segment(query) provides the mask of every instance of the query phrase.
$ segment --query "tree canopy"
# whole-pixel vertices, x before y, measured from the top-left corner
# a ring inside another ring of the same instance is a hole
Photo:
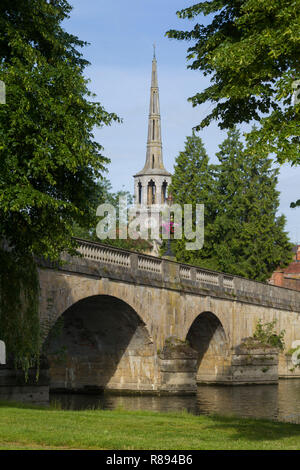
[[[193,215],[195,215],[196,204],[204,204],[205,234],[204,246],[201,250],[201,260],[202,266],[205,266],[205,259],[210,257],[212,250],[210,233],[212,229],[212,224],[215,218],[217,207],[214,188],[215,182],[213,175],[214,171],[214,167],[209,164],[209,159],[202,140],[194,131],[192,135],[187,137],[184,150],[180,152],[175,161],[174,173],[172,177],[172,182],[168,191],[172,196],[175,204],[179,204],[183,207],[184,204],[191,204],[193,208]],[[182,239],[172,241],[172,248],[177,259],[182,262],[198,264],[199,251],[186,250],[186,244],[188,241],[184,235],[184,230]],[[164,249],[168,244],[164,243]],[[195,228],[195,219],[193,223]]]
[[[280,163],[288,161],[294,164],[300,164],[300,128],[299,124],[300,105],[292,102],[295,81],[300,79],[300,0],[211,0],[201,2],[177,12],[178,18],[199,20],[190,31],[171,30],[166,33],[170,38],[191,41],[192,45],[188,49],[189,68],[210,76],[211,82],[209,87],[189,98],[194,107],[206,102],[212,102],[212,110],[197,127],[198,131],[209,124],[216,119],[220,128],[229,128],[238,123],[248,123],[254,120],[260,122],[260,127],[251,132],[255,134],[255,152],[267,150],[270,155],[273,151]],[[205,22],[203,16],[209,17]]]
[[[276,188],[278,169],[272,168],[272,161],[266,153],[257,155],[253,154],[250,141],[246,148],[240,140],[240,132],[233,127],[228,133],[217,154],[219,165],[210,165],[201,139],[194,135],[187,140],[184,152],[181,152],[176,160],[175,169],[171,189],[174,201],[181,204],[205,204],[205,229],[203,250],[189,251],[184,250],[185,240],[173,240],[173,247],[177,260],[224,272],[262,281],[266,281],[278,266],[288,264],[292,257],[292,248],[285,230],[285,217],[277,214],[279,203],[279,193]],[[251,143],[255,148],[255,140]]]
[[[94,140],[93,128],[109,124],[118,119],[115,114],[107,112],[99,103],[95,102],[88,88],[88,81],[84,76],[84,70],[88,63],[83,57],[80,49],[87,44],[65,31],[61,22],[69,16],[72,7],[64,0],[17,0],[2,0],[0,7],[0,77],[6,84],[7,104],[0,106],[0,236],[21,253],[32,253],[53,258],[58,257],[61,251],[72,248],[72,229],[75,221],[79,226],[89,226],[92,215],[88,202],[95,189],[95,179],[101,178],[108,160],[102,154],[102,146]]]
[[[26,369],[34,362],[38,363],[41,337],[38,312],[38,279],[33,254],[56,260],[63,250],[72,252],[75,245],[72,238],[74,226],[89,227],[95,215],[91,200],[97,189],[97,180],[102,178],[108,159],[102,155],[102,145],[94,140],[94,128],[110,124],[118,119],[114,113],[107,112],[100,103],[95,102],[84,74],[88,62],[82,57],[81,48],[87,44],[63,29],[62,22],[70,15],[71,7],[66,0],[2,0],[0,4],[0,79],[6,83],[6,105],[0,105],[0,334],[16,364]]]
[[[120,216],[119,211],[119,200],[121,197],[126,199],[129,208],[133,202],[133,196],[126,190],[120,190],[116,192],[112,192],[112,186],[110,182],[107,178],[103,178],[102,180],[97,182],[96,189],[89,202],[93,210],[94,216],[89,227],[82,228],[75,224],[74,227],[74,236],[80,238],[87,239],[109,245],[114,246],[118,248],[143,252],[144,251],[150,251],[152,245],[150,241],[139,238],[137,239],[126,238],[126,239],[119,238],[119,227],[117,226],[116,235],[116,239],[109,238],[103,239],[99,239],[96,232],[96,226],[99,221],[99,217],[96,216],[97,207],[101,204],[111,204],[116,210],[117,225],[119,223]],[[122,214],[126,217],[127,217],[127,214]]]

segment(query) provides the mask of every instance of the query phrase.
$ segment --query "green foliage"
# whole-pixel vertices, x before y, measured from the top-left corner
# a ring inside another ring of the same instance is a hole
[[[288,356],[292,356],[296,351],[298,353],[297,356],[299,359],[300,361],[300,346],[298,346],[294,348],[290,348],[285,354]]]
[[[285,352],[286,356],[294,356],[291,358],[297,361],[297,362],[290,370],[291,372],[295,372],[293,371],[297,370],[295,369],[300,367],[300,346],[294,348],[290,348],[286,353]]]
[[[292,260],[292,247],[284,230],[285,222],[284,216],[276,216],[279,205],[279,194],[276,189],[278,169],[272,169],[272,162],[265,152],[257,156],[251,151],[250,140],[246,149],[240,141],[240,133],[235,129],[231,129],[217,154],[219,165],[209,165],[207,156],[200,138],[194,135],[187,140],[185,150],[177,157],[171,190],[174,200],[182,205],[189,203],[205,203],[205,232],[203,249],[196,251],[185,251],[185,240],[173,241],[173,249],[176,254],[177,260],[224,272],[262,281],[267,280],[279,265],[285,266]]]
[[[87,203],[95,187],[95,180],[101,176],[108,161],[102,154],[102,146],[93,140],[93,129],[110,123],[118,118],[113,114],[108,114],[100,104],[91,100],[93,96],[88,89],[88,83],[83,74],[87,63],[78,49],[86,44],[62,29],[61,22],[67,18],[71,8],[66,0],[38,0],[15,2],[4,0],[0,6],[0,79],[6,83],[7,95],[7,104],[0,106],[0,236],[18,251],[37,254],[56,259],[62,250],[73,250],[72,231],[74,221],[80,226],[88,226],[92,216],[91,209]]]
[[[94,101],[83,71],[88,64],[79,50],[87,44],[62,29],[62,22],[68,18],[72,8],[66,0],[41,0],[21,1],[2,0],[0,4],[0,80],[5,81],[7,94],[6,105],[0,105],[0,238],[11,251],[0,251],[1,265],[0,277],[1,289],[0,336],[7,342],[8,355],[13,355],[16,364],[28,369],[33,357],[37,360],[40,342],[38,328],[38,281],[31,255],[42,256],[53,260],[58,258],[62,251],[74,252],[75,243],[72,237],[74,223],[81,227],[89,226],[93,217],[92,208],[87,202],[94,193],[97,179],[101,177],[108,159],[103,156],[101,145],[94,141],[93,129],[117,121],[117,116],[108,112],[98,103]]]
[[[268,322],[263,324],[261,318],[257,323],[255,331],[253,337],[263,344],[267,346],[271,346],[281,349],[279,350],[284,350],[285,345],[284,340],[285,330],[281,330],[278,334],[275,328],[277,321]]]
[[[117,449],[124,450],[128,453],[128,449],[151,450],[167,450],[174,449],[178,457],[179,450],[263,450],[298,450],[300,445],[300,433],[299,424],[233,416],[220,416],[192,415],[185,410],[178,412],[136,411],[91,409],[87,410],[60,410],[60,406],[56,403],[47,408],[34,405],[0,402],[0,449],[96,449]],[[159,457],[159,452],[154,453]]]
[[[109,238],[101,240],[97,237],[96,228],[99,218],[95,216],[97,208],[100,204],[107,203],[111,204],[116,209],[117,223],[119,219],[119,197],[126,197],[128,208],[133,204],[133,197],[128,191],[122,190],[115,192],[112,191],[111,183],[106,178],[102,178],[102,180],[97,182],[94,193],[91,197],[89,202],[92,209],[93,216],[89,227],[85,228],[79,227],[78,224],[74,224],[73,231],[73,236],[80,238],[99,242],[122,249],[128,250],[132,250],[140,252],[145,252],[151,248],[151,244],[149,241],[141,239],[133,240],[135,239],[118,239],[118,229],[116,233],[117,237],[115,240]]]
[[[113,239],[97,240],[99,241],[110,246],[114,246],[114,247],[126,250],[137,251],[137,252],[144,253],[152,249],[152,245],[148,240],[140,239],[142,238],[135,239],[137,240],[128,238],[126,239],[122,239],[116,238],[114,241]]]
[[[201,262],[204,265],[212,250],[210,233],[217,208],[215,197],[214,167],[209,164],[209,159],[201,139],[193,132],[192,136],[188,136],[185,143],[185,148],[177,157],[175,163],[174,172],[169,190],[173,197],[174,203],[182,205],[187,204],[192,204],[194,217],[196,204],[204,204],[205,230],[205,245],[201,252]],[[176,256],[177,260],[188,263],[195,264],[199,264],[198,251],[186,251],[185,246],[187,241],[183,234],[182,240],[175,240],[171,242],[172,250]],[[166,247],[166,243],[164,243],[164,248]]]
[[[29,367],[39,367],[40,337],[38,305],[39,288],[38,287],[38,278],[36,265],[31,256],[27,255],[20,257],[12,251],[8,251],[1,248],[0,253],[0,335],[1,339],[5,341],[8,354],[8,359],[14,361],[15,367],[21,367],[25,373],[27,379]]]
[[[277,183],[278,169],[272,168],[272,161],[265,151],[258,155],[252,152],[255,142],[249,142],[245,149],[240,140],[240,133],[235,129],[228,131],[228,136],[220,146],[220,150],[217,154],[220,163],[216,168],[216,199],[218,203],[218,211],[214,221],[213,234],[215,266],[219,270],[265,282],[279,265],[286,266],[292,259],[292,248],[285,230],[285,217],[276,215],[279,207],[279,193],[276,189]]]
[[[211,0],[198,3],[176,13],[180,18],[198,20],[192,30],[188,31],[169,30],[166,34],[171,38],[193,42],[188,49],[189,68],[210,76],[211,86],[189,98],[194,107],[206,102],[212,103],[212,111],[202,120],[197,129],[203,128],[216,119],[220,128],[229,128],[236,124],[243,122],[249,123],[253,120],[260,122],[260,127],[249,134],[255,136],[256,145],[255,152],[258,156],[261,149],[276,154],[279,163],[289,161],[293,164],[300,164],[300,139],[299,126],[300,104],[292,105],[293,81],[300,78],[300,58],[299,54],[300,44],[300,7],[299,0],[233,0]],[[204,25],[203,16],[210,16]]]

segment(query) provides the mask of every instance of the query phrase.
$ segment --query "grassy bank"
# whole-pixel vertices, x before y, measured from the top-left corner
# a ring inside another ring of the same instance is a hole
[[[8,403],[0,403],[0,449],[123,449],[127,450],[156,449],[184,449],[188,450],[197,449],[281,449],[300,449],[300,425],[273,422],[264,420],[255,420],[230,417],[218,417],[196,416],[185,413],[161,413],[142,411],[136,412],[120,410],[110,411],[95,410],[81,411],[67,411],[26,406]]]

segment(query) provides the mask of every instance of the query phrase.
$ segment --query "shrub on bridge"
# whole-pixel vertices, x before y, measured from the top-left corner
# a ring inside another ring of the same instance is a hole
[[[275,328],[277,320],[271,321],[273,322],[268,322],[263,324],[261,318],[257,323],[255,331],[252,337],[257,340],[262,344],[266,346],[270,346],[275,347],[281,350],[283,350],[285,346],[284,340],[285,330],[281,330],[278,334]]]

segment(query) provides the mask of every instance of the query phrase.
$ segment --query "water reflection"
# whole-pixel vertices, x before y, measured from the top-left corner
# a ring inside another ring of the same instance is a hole
[[[179,397],[165,396],[121,396],[105,394],[99,395],[51,394],[50,403],[56,402],[64,409],[80,410],[85,409],[114,409],[120,407],[130,410],[148,410],[161,412],[186,410],[194,414],[210,414],[235,415],[246,417],[264,418],[289,422],[300,423],[300,379],[280,380],[278,385],[230,386],[199,386],[197,396],[183,396]]]

